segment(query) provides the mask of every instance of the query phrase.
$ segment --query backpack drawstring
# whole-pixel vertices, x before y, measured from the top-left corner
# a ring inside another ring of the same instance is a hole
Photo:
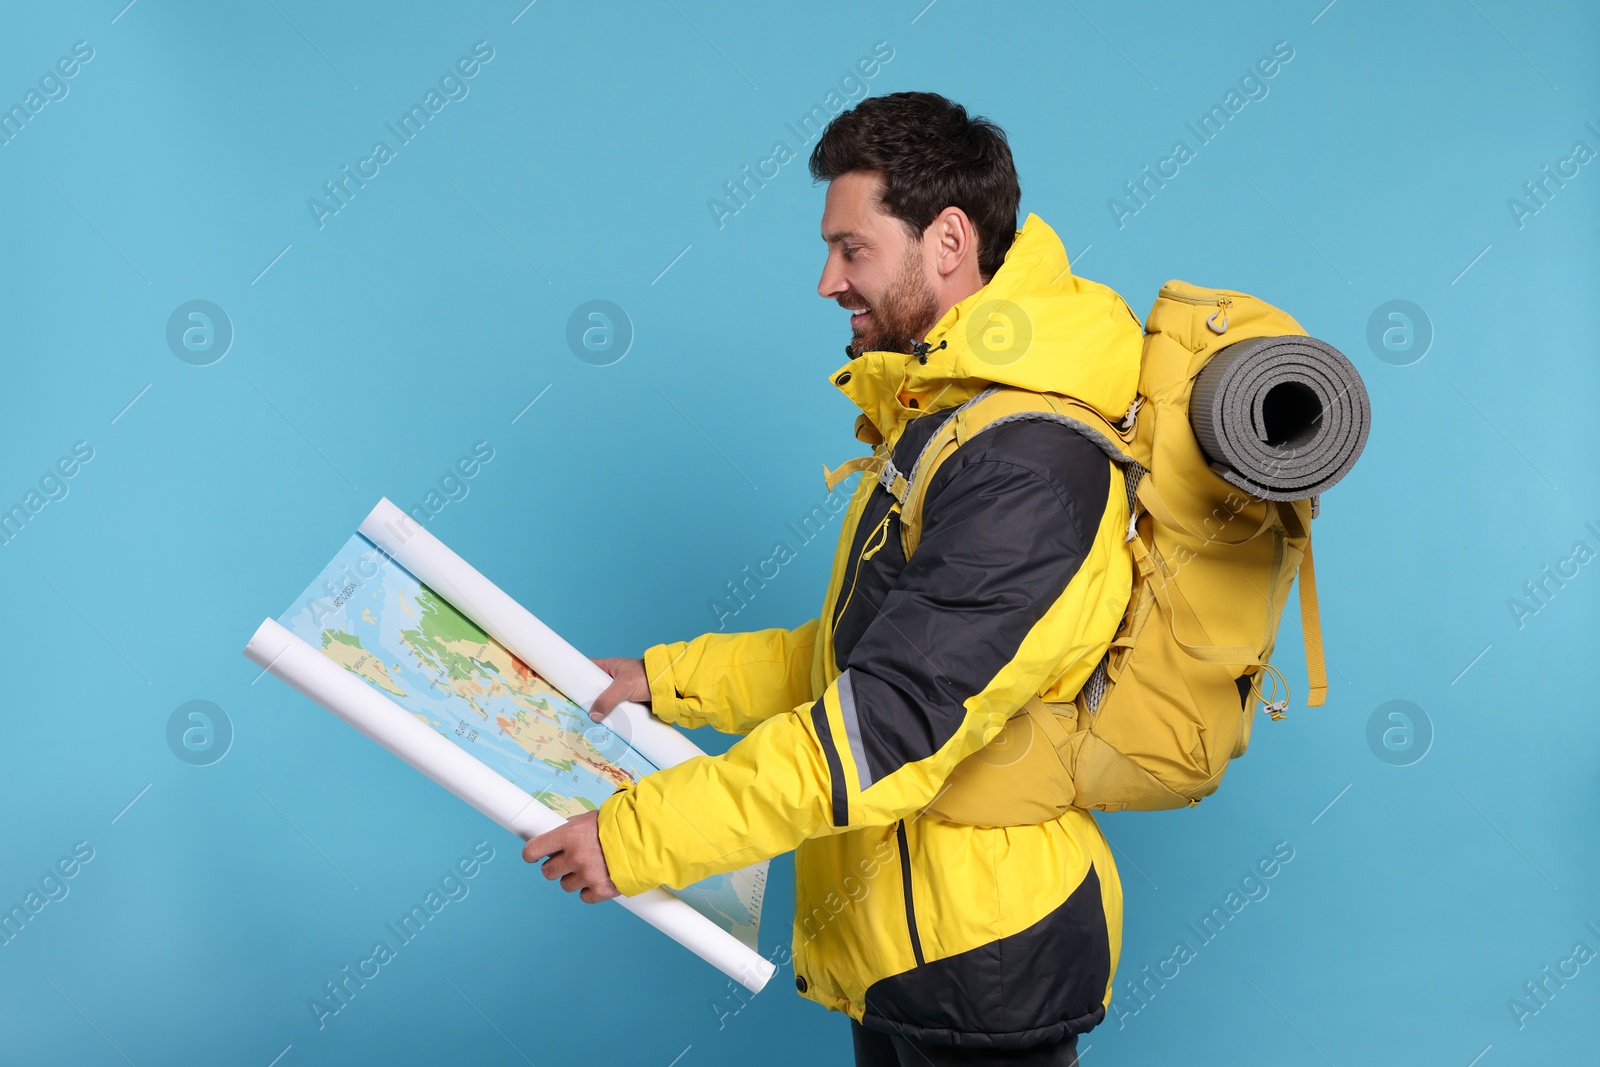
[[[1289,685],[1281,673],[1270,663],[1263,661],[1259,666],[1273,676],[1272,696],[1276,697],[1281,683],[1284,694],[1281,699],[1269,700],[1258,690],[1262,671],[1256,671],[1252,679],[1251,691],[1263,700],[1262,710],[1270,715],[1273,720],[1280,720],[1286,717],[1284,712],[1289,702],[1290,696]]]

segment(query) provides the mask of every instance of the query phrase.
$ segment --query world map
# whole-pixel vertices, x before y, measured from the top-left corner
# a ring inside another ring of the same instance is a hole
[[[611,793],[658,769],[611,729],[590,719],[585,711],[359,533],[351,538],[278,622],[389,697],[395,703],[563,818],[596,809]],[[742,870],[713,876],[682,890],[668,890],[751,948],[756,950],[767,865],[763,863]]]

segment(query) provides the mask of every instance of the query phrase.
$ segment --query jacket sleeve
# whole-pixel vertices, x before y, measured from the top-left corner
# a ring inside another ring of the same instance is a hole
[[[614,883],[629,896],[659,884],[675,888],[791,850],[804,839],[893,822],[917,812],[936,796],[946,776],[964,758],[987,743],[1026,700],[1078,660],[1093,665],[1113,638],[1131,587],[1131,565],[1122,537],[1128,514],[1122,479],[1103,454],[1085,441],[1086,452],[1069,449],[1073,479],[1065,487],[1059,473],[1029,462],[954,457],[938,471],[927,506],[921,543],[852,651],[847,666],[819,699],[766,719],[721,757],[699,757],[647,777],[607,799],[600,808],[599,831]]]
[[[745,633],[707,633],[691,641],[655,645],[645,651],[644,660],[654,715],[666,722],[690,728],[709,725],[722,732],[744,734],[769,717],[785,713],[811,696],[811,666],[818,620],[813,619],[792,630],[777,628]]]

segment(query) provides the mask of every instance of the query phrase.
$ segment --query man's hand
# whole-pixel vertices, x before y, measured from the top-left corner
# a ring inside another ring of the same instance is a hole
[[[569,892],[577,891],[585,903],[596,903],[621,895],[610,879],[598,832],[598,811],[589,811],[573,817],[560,827],[530,839],[522,852],[525,861],[531,863],[548,856],[542,865],[542,872],[547,879],[559,879],[563,889]]]
[[[598,722],[619,703],[626,700],[649,704],[651,697],[643,659],[613,658],[593,659],[612,679],[612,683],[595,699],[590,710],[590,717]]]

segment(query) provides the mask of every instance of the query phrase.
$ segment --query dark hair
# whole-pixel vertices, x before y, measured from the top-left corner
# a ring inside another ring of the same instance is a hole
[[[980,116],[969,116],[964,107],[932,92],[901,92],[867,99],[831,120],[809,157],[809,168],[814,181],[831,181],[851,171],[878,171],[884,176],[883,205],[888,212],[904,223],[914,236],[920,236],[942,210],[953,206],[964,210],[976,228],[979,242],[978,269],[986,283],[999,268],[1015,237],[1021,190],[1005,133],[998,125]]]

